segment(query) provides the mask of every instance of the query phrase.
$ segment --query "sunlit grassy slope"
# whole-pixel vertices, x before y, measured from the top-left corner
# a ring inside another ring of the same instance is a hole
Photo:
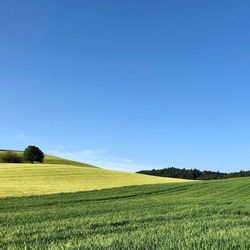
[[[112,250],[121,249],[148,249],[153,250],[178,249],[193,250],[226,249],[231,250],[250,249],[250,178],[235,178],[226,180],[171,184],[162,184],[127,187],[86,192],[29,197],[0,199],[0,249],[108,249]]]
[[[0,163],[0,197],[21,196],[49,194],[67,192],[73,192],[98,189],[145,184],[167,183],[182,182],[187,182],[187,180],[168,178],[156,177],[132,173],[126,172],[106,170],[100,168],[55,164],[12,164]]]
[[[44,163],[49,164],[55,164],[72,165],[86,167],[95,167],[95,166],[88,164],[75,161],[69,160],[54,156],[49,155],[45,155],[44,162]],[[9,150],[15,153],[20,156],[22,156],[23,152],[24,151],[17,151]],[[2,162],[1,159],[1,155],[5,153],[6,153],[7,150],[0,150],[0,162]]]

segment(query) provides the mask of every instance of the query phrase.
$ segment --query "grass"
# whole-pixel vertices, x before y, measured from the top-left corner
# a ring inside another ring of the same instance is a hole
[[[12,164],[0,163],[0,197],[21,196],[49,194],[67,192],[73,192],[125,186],[162,183],[185,182],[188,180],[186,180],[171,178],[164,178],[138,174],[118,171],[112,171],[99,168],[77,166],[69,165],[47,164]],[[51,158],[47,158],[47,162],[51,160]]]
[[[250,178],[236,178],[226,180],[172,184],[163,184],[136,186],[85,192],[17,198],[0,198],[0,249],[141,249],[246,249],[250,249]]]
[[[12,164],[0,163],[0,249],[144,249],[250,249],[250,177],[211,181],[191,181],[179,179],[157,177],[118,171],[109,171],[86,164],[46,155],[44,164]]]
[[[95,167],[95,168],[97,167],[89,164],[88,164],[75,161],[69,160],[54,156],[49,155],[45,155],[44,159],[44,163],[47,164],[54,164],[71,165],[85,167]],[[21,157],[22,157],[23,153],[23,151],[5,150],[0,150],[0,163],[3,162],[1,158],[1,155],[5,153],[6,151],[10,151],[15,153]],[[29,163],[25,161],[24,161],[24,163]]]

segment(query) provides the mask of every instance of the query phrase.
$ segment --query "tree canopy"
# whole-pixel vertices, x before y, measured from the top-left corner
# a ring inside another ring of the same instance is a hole
[[[31,162],[31,163],[38,162],[43,162],[44,156],[44,154],[38,147],[30,145],[30,146],[27,147],[24,152],[24,159]]]
[[[229,173],[225,173],[217,171],[218,172],[210,171],[203,171],[196,169],[187,169],[183,168],[183,169],[172,167],[170,167],[170,168],[147,170],[145,170],[139,171],[138,173],[156,176],[167,177],[181,178],[185,179],[202,180],[221,179],[239,177],[245,177],[250,176],[250,171],[244,171]]]

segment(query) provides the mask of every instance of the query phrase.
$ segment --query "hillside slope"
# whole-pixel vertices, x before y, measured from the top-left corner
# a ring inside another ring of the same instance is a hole
[[[147,184],[186,182],[187,180],[172,178],[162,178],[126,172],[106,170],[100,168],[88,167],[85,164],[85,167],[72,165],[50,164],[12,164],[0,163],[0,197],[21,196],[34,195],[49,194],[67,192],[74,192],[90,190],[116,187]]]
[[[44,161],[44,163],[49,164],[57,164],[68,165],[72,165],[86,167],[95,167],[96,169],[96,166],[71,160],[69,160],[62,158],[45,154]],[[11,150],[0,150],[0,163],[2,162],[1,155],[2,155],[8,151],[10,151],[15,153],[21,157],[23,153],[23,151]],[[23,161],[25,162],[23,163],[29,163],[27,162]]]
[[[0,249],[8,249],[98,249],[212,249],[250,249],[250,177],[225,180],[176,184],[167,184],[149,185],[76,193],[30,197],[0,199]]]

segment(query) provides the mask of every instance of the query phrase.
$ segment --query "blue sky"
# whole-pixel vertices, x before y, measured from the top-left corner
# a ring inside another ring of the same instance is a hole
[[[1,107],[0,138],[0,148],[21,149],[30,144],[38,145],[46,152],[99,165],[104,167],[131,171],[172,166],[227,171],[236,171],[242,169],[250,169],[250,10],[250,1],[214,1],[179,1],[129,1],[55,1],[11,1],[0,1],[0,103]]]

